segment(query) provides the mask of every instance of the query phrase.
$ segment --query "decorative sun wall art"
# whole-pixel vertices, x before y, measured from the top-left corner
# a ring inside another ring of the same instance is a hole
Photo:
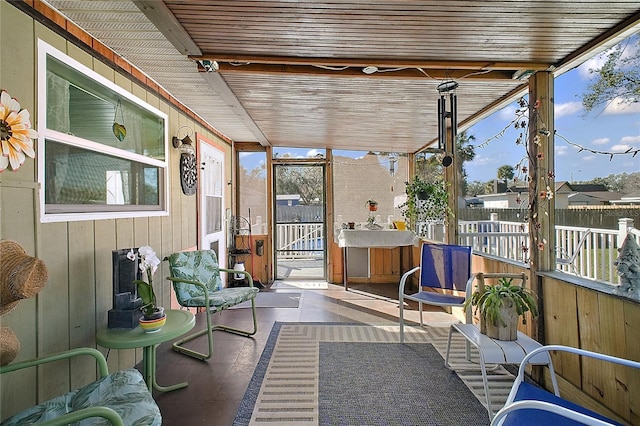
[[[2,149],[0,157],[0,173],[9,167],[15,171],[23,164],[27,156],[33,158],[35,157],[35,153],[32,139],[38,138],[38,134],[35,130],[31,128],[30,115],[29,111],[21,108],[19,103],[16,99],[11,97],[7,91],[2,90],[0,97],[0,141]]]

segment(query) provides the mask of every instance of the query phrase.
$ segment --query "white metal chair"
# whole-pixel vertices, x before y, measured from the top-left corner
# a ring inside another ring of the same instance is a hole
[[[557,256],[556,261],[556,265],[561,266],[569,266],[573,271],[577,275],[581,275],[575,265],[575,261],[577,257],[580,253],[587,240],[591,233],[591,229],[586,229],[588,230],[584,231],[578,242],[573,249],[573,251],[570,255],[564,248],[557,248],[556,251]]]
[[[423,304],[446,307],[463,307],[466,299],[471,293],[470,286],[472,282],[471,271],[471,247],[454,245],[438,244],[423,244],[421,248],[421,256],[420,265],[402,275],[399,286],[399,309],[400,342],[404,343],[404,300],[411,300],[419,303],[420,325],[423,326]],[[405,288],[408,277],[420,270],[418,292],[411,294],[405,294]],[[423,291],[424,286],[443,290],[443,292]],[[453,290],[465,292],[465,296],[451,294]]]
[[[640,362],[633,361],[576,348],[557,345],[549,345],[536,349],[524,358],[519,368],[518,374],[506,401],[505,406],[493,417],[491,426],[525,425],[597,425],[595,426],[620,424],[577,404],[562,398],[560,394],[553,364],[550,359],[549,369],[554,392],[550,392],[533,384],[524,381],[525,371],[532,358],[541,353],[547,353],[551,351],[563,351],[640,370]],[[615,386],[624,386],[624,382]]]

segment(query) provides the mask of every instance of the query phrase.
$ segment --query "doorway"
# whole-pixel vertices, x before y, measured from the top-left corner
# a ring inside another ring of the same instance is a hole
[[[276,279],[281,280],[326,280],[326,255],[327,251],[325,214],[326,208],[326,172],[324,164],[312,163],[274,163],[274,238]]]
[[[224,152],[211,145],[204,140],[199,140],[199,163],[201,167],[199,187],[200,191],[199,204],[199,249],[212,250],[216,253],[219,265],[226,268],[226,235],[224,211]]]

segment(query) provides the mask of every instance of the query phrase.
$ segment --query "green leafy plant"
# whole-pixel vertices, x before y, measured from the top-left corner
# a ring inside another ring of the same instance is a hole
[[[497,285],[484,285],[484,291],[477,290],[472,294],[471,298],[466,301],[464,307],[465,311],[471,306],[475,306],[474,313],[480,312],[480,315],[489,321],[495,324],[507,325],[501,315],[501,309],[509,299],[513,301],[513,305],[518,315],[522,317],[523,324],[526,324],[526,318],[524,314],[530,311],[533,317],[537,317],[539,312],[535,295],[526,287],[513,284],[513,278],[508,278],[504,277],[499,279]]]
[[[432,220],[444,220],[449,216],[450,212],[448,201],[448,194],[444,182],[427,182],[417,175],[409,182],[405,182],[407,198],[406,202],[400,205],[401,213],[406,219],[410,228],[418,231],[417,226],[419,223]]]

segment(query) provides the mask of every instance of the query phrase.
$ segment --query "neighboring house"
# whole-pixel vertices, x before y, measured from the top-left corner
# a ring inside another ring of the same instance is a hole
[[[301,198],[299,194],[292,194],[290,195],[277,195],[276,198],[276,204],[282,206],[290,206],[299,205],[300,203],[300,198]]]
[[[640,205],[640,195],[628,195],[630,196],[621,197],[620,199],[610,200],[610,203],[614,205]]]
[[[619,194],[608,190],[605,185],[595,184],[579,184],[569,183],[565,181],[559,181],[555,183],[555,189],[553,195],[556,209],[564,209],[570,206],[581,205],[608,205],[614,200],[619,200]],[[519,208],[528,204],[528,188],[514,185],[508,188],[505,192],[499,193],[480,195],[477,198],[484,201],[484,208]],[[504,184],[499,184],[495,187],[499,189],[504,188]]]
[[[576,205],[609,205],[611,200],[619,199],[620,194],[608,190],[605,185],[599,184],[587,184],[565,183],[572,191],[568,199],[568,204],[573,206]]]
[[[467,197],[469,198],[465,198],[465,206],[471,208],[480,208],[484,207],[484,202],[481,198],[477,197]]]
[[[505,184],[499,181],[494,187],[496,190],[503,191],[490,194],[477,195],[477,198],[483,202],[484,208],[493,208],[512,209],[522,207],[528,205],[528,188],[524,186],[519,186],[513,185],[507,188]]]
[[[610,205],[612,200],[619,200],[621,196],[617,193],[609,192],[576,192],[569,195],[569,206],[584,205]]]
[[[529,196],[525,193],[505,192],[507,193],[493,194],[489,194],[479,195],[478,197],[483,203],[484,208],[496,208],[509,209],[521,207],[526,205]]]

